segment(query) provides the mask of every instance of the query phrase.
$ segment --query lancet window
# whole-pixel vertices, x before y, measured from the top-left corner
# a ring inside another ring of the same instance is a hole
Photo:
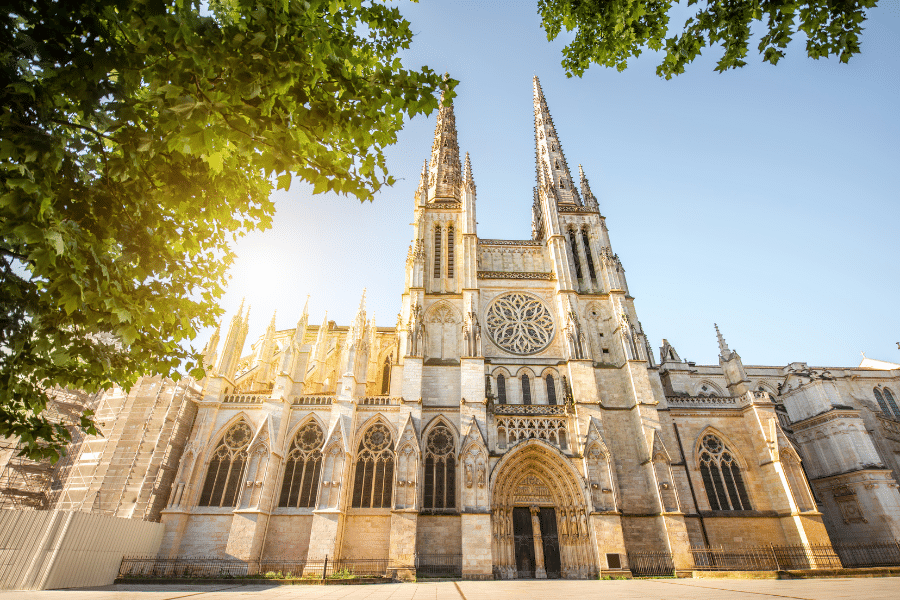
[[[382,423],[374,423],[365,433],[359,445],[357,454],[352,504],[353,508],[390,508],[391,504],[393,487],[394,453],[392,449],[392,436],[387,426]]]
[[[577,279],[582,279],[582,270],[577,244],[577,240],[574,231],[570,230],[569,235],[570,246],[574,264]]]
[[[199,506],[235,506],[241,489],[241,483],[247,460],[247,449],[252,437],[252,432],[249,425],[243,421],[232,426],[226,433],[215,450],[209,464],[205,481],[199,502]]]
[[[425,456],[424,489],[423,505],[425,509],[441,510],[446,509],[456,509],[456,462],[454,450],[454,438],[449,428],[443,424],[437,424],[428,435]]]
[[[523,397],[523,404],[528,405],[532,405],[532,399],[531,392],[530,379],[526,373],[521,376],[522,391]]]
[[[385,359],[382,371],[381,395],[388,395],[390,387],[391,365],[391,357],[387,356]]]
[[[548,400],[548,404],[553,405],[557,404],[556,392],[555,383],[554,377],[550,374],[548,374],[545,379],[546,379],[547,396]]]
[[[454,229],[452,225],[448,225],[447,232],[448,237],[447,242],[447,258],[448,262],[447,269],[447,277],[451,279],[454,278],[455,242]]]
[[[900,411],[891,391],[887,388],[879,389],[874,387],[874,393],[880,407],[886,417],[900,419]]]
[[[699,455],[700,470],[710,506],[712,510],[751,510],[749,500],[737,460],[723,441],[713,434],[707,434],[703,438]]]
[[[582,239],[584,250],[586,255],[586,259],[589,272],[591,278],[596,281],[597,279],[595,268],[590,249],[591,247],[589,241],[588,235],[586,230],[582,230]]]
[[[499,404],[506,404],[506,392],[505,379],[504,375],[500,374],[497,377],[497,396]]]
[[[442,235],[440,226],[436,226],[434,232],[434,270],[433,268],[434,278],[441,278],[441,241]]]
[[[311,422],[301,428],[295,436],[290,451],[287,456],[283,482],[278,507],[288,507],[309,508],[315,506],[315,502],[319,484],[322,461],[321,449],[324,439],[323,432],[317,423]]]

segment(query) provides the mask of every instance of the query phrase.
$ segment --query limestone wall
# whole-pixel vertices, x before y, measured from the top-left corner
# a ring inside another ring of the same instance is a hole
[[[263,560],[305,560],[308,552],[313,516],[312,514],[305,515],[275,514],[270,519],[263,555]]]
[[[389,511],[383,510],[370,510],[357,509],[345,517],[345,523],[343,535],[343,544],[340,557],[350,559],[385,559],[389,557],[391,526],[391,516]]]
[[[417,552],[421,554],[459,554],[461,550],[461,515],[419,515],[417,531]]]

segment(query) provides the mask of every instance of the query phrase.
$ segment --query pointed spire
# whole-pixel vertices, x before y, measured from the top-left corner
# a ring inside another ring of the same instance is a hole
[[[579,172],[581,193],[584,199],[585,206],[590,209],[598,210],[598,203],[590,188],[590,186],[581,164],[579,164]]]
[[[468,152],[466,152],[465,159],[465,163],[463,179],[463,188],[468,191],[475,193],[476,188],[473,177],[472,172],[471,166],[470,157]]]
[[[243,349],[248,329],[248,324],[250,308],[248,305],[246,317],[242,318],[244,300],[243,298],[238,312],[232,319],[216,372],[219,375],[231,378],[234,374]]]
[[[298,346],[302,345],[304,340],[308,324],[309,313],[308,312],[308,306],[310,295],[307,295],[303,310],[303,311],[295,329],[294,338],[294,343]]]
[[[716,323],[714,323],[715,328],[717,336],[720,352],[720,356],[725,360],[729,360],[732,353],[728,346],[719,329]]]
[[[423,165],[418,186],[415,192],[415,197],[416,205],[423,204],[427,198],[428,182],[428,160],[423,161]]]
[[[581,205],[581,200],[570,173],[538,78],[533,76],[534,98],[536,161],[536,171],[539,187],[542,182],[541,178],[543,169],[548,172],[551,184],[557,190],[560,204]]]
[[[221,325],[218,325],[209,340],[204,351],[204,357],[203,364],[208,370],[214,367],[217,354],[217,350],[220,339],[220,333]]]
[[[461,168],[454,113],[452,102],[446,102],[442,91],[429,168],[428,201],[458,201],[461,178]],[[445,80],[450,76],[445,73]]]

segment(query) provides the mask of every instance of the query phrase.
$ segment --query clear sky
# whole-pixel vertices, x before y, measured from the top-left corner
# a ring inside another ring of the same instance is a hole
[[[679,77],[667,82],[654,74],[660,57],[648,52],[622,72],[594,66],[582,78],[567,79],[560,64],[563,39],[549,44],[539,22],[535,1],[426,1],[398,4],[418,35],[404,58],[407,67],[429,66],[461,81],[454,104],[461,152],[470,152],[477,191],[478,234],[484,238],[529,239],[534,170],[532,76],[539,75],[571,171],[583,165],[610,231],[613,250],[621,257],[639,316],[655,351],[666,337],[684,358],[704,364],[718,361],[714,321],[746,364],[783,365],[797,360],[820,366],[856,366],[862,350],[871,358],[900,362],[899,340],[900,150],[900,4],[893,0],[870,12],[860,54],[848,64],[806,58],[801,38],[777,67],[762,63],[752,48],[746,68],[721,74],[712,71],[721,50],[709,49]],[[273,229],[242,239],[224,305],[229,320],[244,295],[253,306],[248,343],[263,333],[275,309],[278,329],[293,328],[310,293],[310,322],[317,324],[325,317],[349,325],[366,287],[368,312],[380,326],[394,326],[400,306],[415,189],[422,163],[429,155],[435,121],[435,113],[410,122],[388,154],[390,172],[400,180],[369,204],[341,196],[313,195],[302,185],[279,193]]]

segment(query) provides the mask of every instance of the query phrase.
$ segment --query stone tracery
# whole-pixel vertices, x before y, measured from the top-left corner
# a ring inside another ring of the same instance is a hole
[[[533,354],[545,349],[553,339],[553,320],[550,312],[540,300],[532,296],[517,292],[505,294],[494,300],[487,311],[486,324],[491,338],[500,348],[515,354]]]

